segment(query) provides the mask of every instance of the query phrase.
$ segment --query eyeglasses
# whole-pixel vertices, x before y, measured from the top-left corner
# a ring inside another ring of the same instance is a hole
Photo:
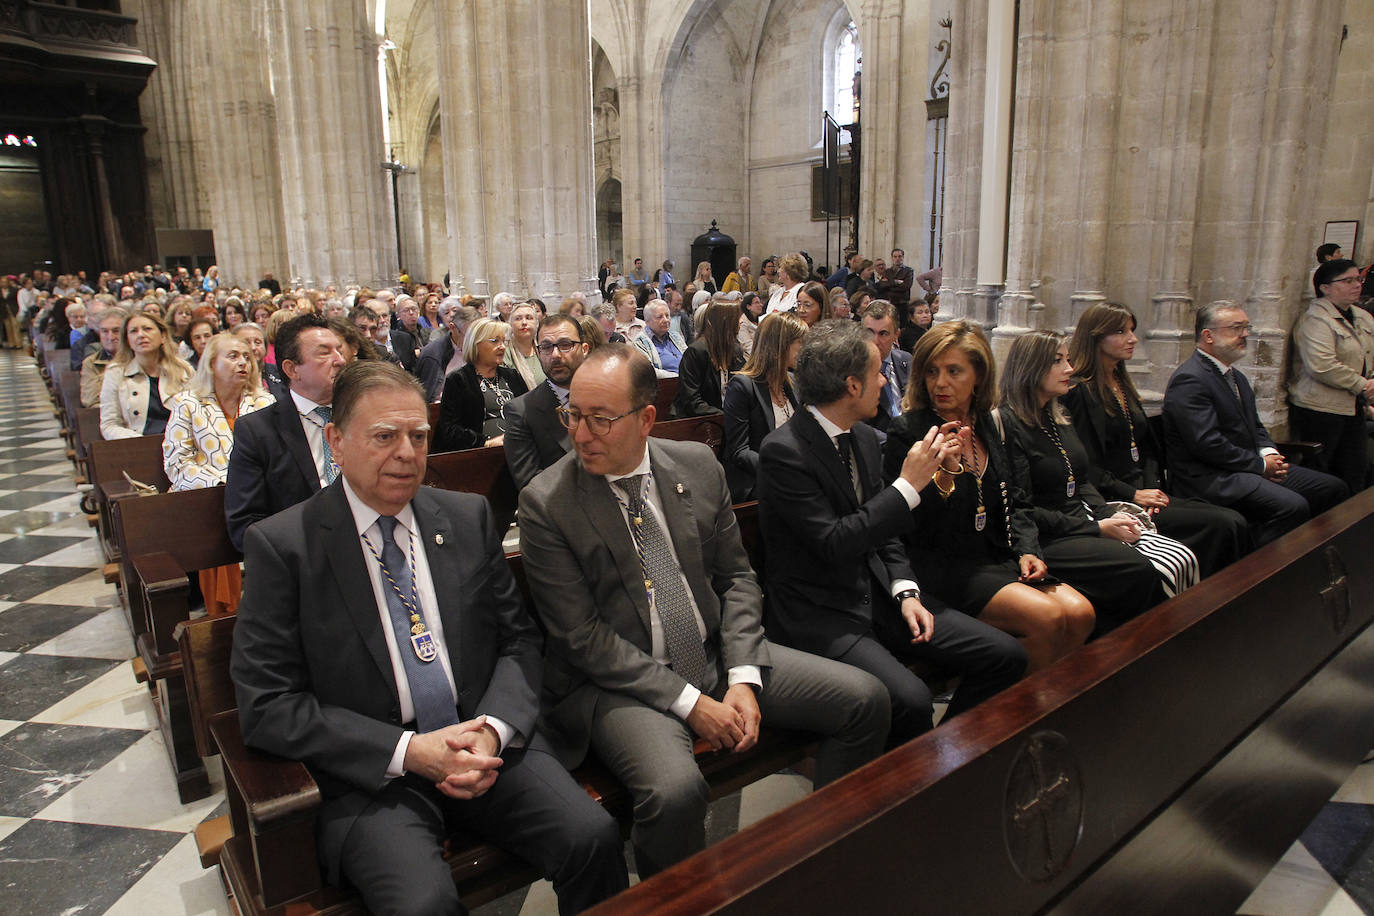
[[[1362,282],[1362,278],[1357,275],[1352,276],[1348,276],[1335,279],[1329,282],[1334,283],[1347,283],[1358,284]]]
[[[1213,326],[1207,329],[1217,331],[1223,331],[1233,334],[1247,334],[1251,332],[1253,328],[1252,323],[1235,323],[1230,325],[1220,326]]]
[[[595,414],[585,414],[575,409],[564,407],[555,408],[560,422],[569,432],[573,432],[580,422],[586,422],[591,433],[597,437],[603,437],[609,433],[613,423],[644,409],[647,405],[640,405],[614,417],[607,417]]]
[[[551,342],[545,341],[538,344],[535,349],[541,356],[549,356],[555,350],[565,355],[573,351],[581,342],[567,339],[561,339],[555,342]]]

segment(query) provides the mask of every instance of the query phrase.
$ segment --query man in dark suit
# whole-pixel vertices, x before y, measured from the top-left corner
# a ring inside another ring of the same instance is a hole
[[[247,588],[239,609],[231,666],[247,745],[306,763],[323,795],[317,826],[317,850],[330,882],[358,888],[369,911],[380,913],[457,913],[461,906],[442,854],[442,840],[453,826],[490,840],[539,866],[554,883],[563,912],[578,912],[627,886],[618,826],[561,768],[536,729],[541,661],[539,632],[524,607],[485,500],[465,494],[422,488],[429,432],[426,402],[418,382],[393,364],[362,360],[340,374],[327,436],[343,478],[308,500],[250,529],[246,539]]]
[[[336,478],[336,473],[323,431],[331,418],[334,381],[346,364],[342,341],[323,316],[307,313],[285,322],[278,331],[276,351],[280,367],[290,383],[288,393],[269,407],[243,416],[235,425],[234,447],[231,451],[224,496],[227,527],[234,546],[242,551],[244,535],[249,525],[305,500]]]
[[[1350,491],[1337,477],[1310,469],[1290,466],[1279,453],[1258,416],[1255,398],[1249,380],[1234,365],[1246,352],[1251,325],[1245,310],[1224,299],[1199,308],[1195,323],[1196,351],[1176,369],[1168,384],[1163,405],[1167,463],[1171,490],[1180,496],[1200,498],[1238,511],[1247,518],[1255,545],[1261,547],[1343,500]]]
[[[906,325],[910,312],[909,305],[914,279],[914,271],[904,263],[904,250],[895,247],[891,252],[891,265],[884,271],[875,273],[875,286],[880,297],[891,302],[897,311],[899,327]]]
[[[506,459],[518,490],[522,489],[540,472],[553,464],[572,449],[569,437],[556,412],[560,406],[566,406],[572,377],[588,352],[588,345],[582,341],[580,327],[574,318],[558,313],[542,319],[536,334],[536,349],[547,380],[505,406],[507,427],[504,440]]]
[[[898,335],[898,314],[893,304],[885,300],[875,300],[866,307],[861,316],[862,324],[878,347],[884,384],[879,399],[878,409],[873,417],[866,422],[875,429],[886,431],[892,419],[902,413],[901,400],[906,387],[910,367],[911,355],[896,346]]]
[[[804,338],[794,377],[798,396],[805,407],[762,441],[758,493],[764,547],[769,633],[779,642],[845,662],[874,674],[889,690],[892,705],[891,746],[904,742],[932,728],[933,702],[930,690],[906,665],[917,660],[962,677],[947,714],[955,715],[1020,679],[1028,660],[1015,638],[952,609],[924,605],[899,537],[914,526],[912,511],[941,458],[957,452],[959,443],[934,429],[908,452],[898,479],[883,487],[877,433],[861,421],[873,413],[885,382],[877,345],[865,331],[846,319],[818,323]]]
[[[746,750],[756,742],[760,723],[816,732],[824,737],[816,759],[815,783],[831,781],[878,755],[886,737],[888,705],[882,685],[859,670],[768,643],[762,630],[760,590],[743,547],[721,468],[708,448],[698,443],[650,439],[658,383],[651,363],[632,345],[608,344],[590,353],[573,378],[567,418],[576,451],[539,475],[520,495],[520,527],[526,574],[547,634],[544,706],[550,733],[566,766],[578,763],[590,747],[629,790],[634,801],[633,839],[641,878],[702,849],[708,788],[693,757],[693,740],[700,737],[719,749]]]
[[[419,351],[419,307],[413,298],[403,295],[397,299],[395,321],[390,330],[390,340],[391,348],[402,366],[407,371],[415,374]]]

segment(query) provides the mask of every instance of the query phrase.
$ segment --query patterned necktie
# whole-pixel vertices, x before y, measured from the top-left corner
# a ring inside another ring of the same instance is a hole
[[[900,402],[901,396],[891,357],[882,364],[887,381],[886,391],[890,415],[894,417],[899,416],[901,412]]]
[[[668,547],[666,534],[645,502],[643,494],[644,475],[634,475],[614,481],[614,485],[625,495],[630,518],[632,535],[644,574],[646,588],[652,596],[651,605],[658,613],[668,655],[673,671],[698,688],[703,687],[707,663],[700,632],[681,573]]]
[[[320,420],[321,430],[322,449],[325,467],[325,476],[326,484],[332,484],[337,477],[338,469],[333,459],[331,449],[323,428],[332,420],[332,406],[319,405],[310,412]]]
[[[413,649],[411,613],[406,604],[419,611],[419,598],[415,590],[411,570],[393,536],[398,523],[395,517],[379,516],[377,523],[382,536],[381,564],[386,582],[383,589],[406,679],[409,686],[418,732],[425,733],[459,722],[456,704],[442,665],[420,660]]]
[[[852,443],[853,433],[845,432],[837,435],[836,442],[842,463],[850,479],[856,498],[862,501],[862,493]]]
[[[1241,403],[1241,394],[1235,376],[1233,369],[1228,368],[1223,374],[1230,388],[1238,403]]]

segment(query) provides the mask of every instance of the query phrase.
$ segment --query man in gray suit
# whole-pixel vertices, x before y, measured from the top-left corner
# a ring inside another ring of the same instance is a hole
[[[635,820],[632,836],[640,876],[651,874],[703,848],[708,788],[693,758],[693,741],[702,738],[714,748],[744,751],[756,744],[760,723],[820,733],[823,739],[816,761],[816,785],[832,780],[877,756],[885,741],[889,716],[887,693],[876,679],[856,668],[769,643],[763,635],[761,593],[741,542],[723,472],[711,451],[699,443],[650,439],[658,383],[651,363],[633,346],[610,343],[590,353],[573,379],[569,405],[562,413],[576,450],[540,475],[520,494],[521,542],[527,579],[547,633],[543,702],[550,740],[565,766],[577,765],[590,747],[633,795]]]
[[[559,313],[544,318],[537,329],[536,350],[546,376],[546,381],[507,404],[505,410],[507,429],[504,440],[506,459],[518,490],[523,489],[537,474],[557,461],[572,448],[567,431],[558,419],[557,408],[566,405],[572,376],[587,354],[589,347],[582,339],[580,327],[571,316]]]

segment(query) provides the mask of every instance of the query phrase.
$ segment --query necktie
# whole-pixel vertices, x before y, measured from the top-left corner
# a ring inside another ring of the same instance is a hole
[[[651,604],[658,613],[670,662],[675,672],[698,688],[702,688],[707,668],[707,663],[700,633],[680,571],[669,550],[665,533],[644,501],[643,490],[645,475],[634,475],[613,482],[625,496],[630,518],[632,535],[644,574],[646,588],[651,594]]]
[[[310,412],[320,420],[321,429],[322,449],[325,467],[325,479],[327,484],[332,484],[337,477],[338,469],[332,457],[332,452],[327,438],[324,434],[323,427],[332,421],[332,406],[319,405]]]
[[[1228,368],[1223,374],[1230,388],[1238,403],[1241,401],[1240,391],[1235,376],[1233,369]]]
[[[887,379],[887,385],[886,390],[890,414],[895,417],[900,415],[901,409],[900,404],[901,396],[891,358],[883,362],[884,373]]]
[[[836,441],[842,463],[850,479],[856,498],[862,500],[860,481],[857,471],[857,466],[852,446],[852,433],[846,432],[838,435]]]
[[[382,536],[381,565],[387,582],[383,590],[412,700],[418,732],[425,733],[459,722],[455,700],[441,665],[421,661],[414,650],[411,638],[412,632],[411,607],[419,614],[419,601],[410,567],[393,537],[398,522],[394,516],[379,516],[377,523]]]

